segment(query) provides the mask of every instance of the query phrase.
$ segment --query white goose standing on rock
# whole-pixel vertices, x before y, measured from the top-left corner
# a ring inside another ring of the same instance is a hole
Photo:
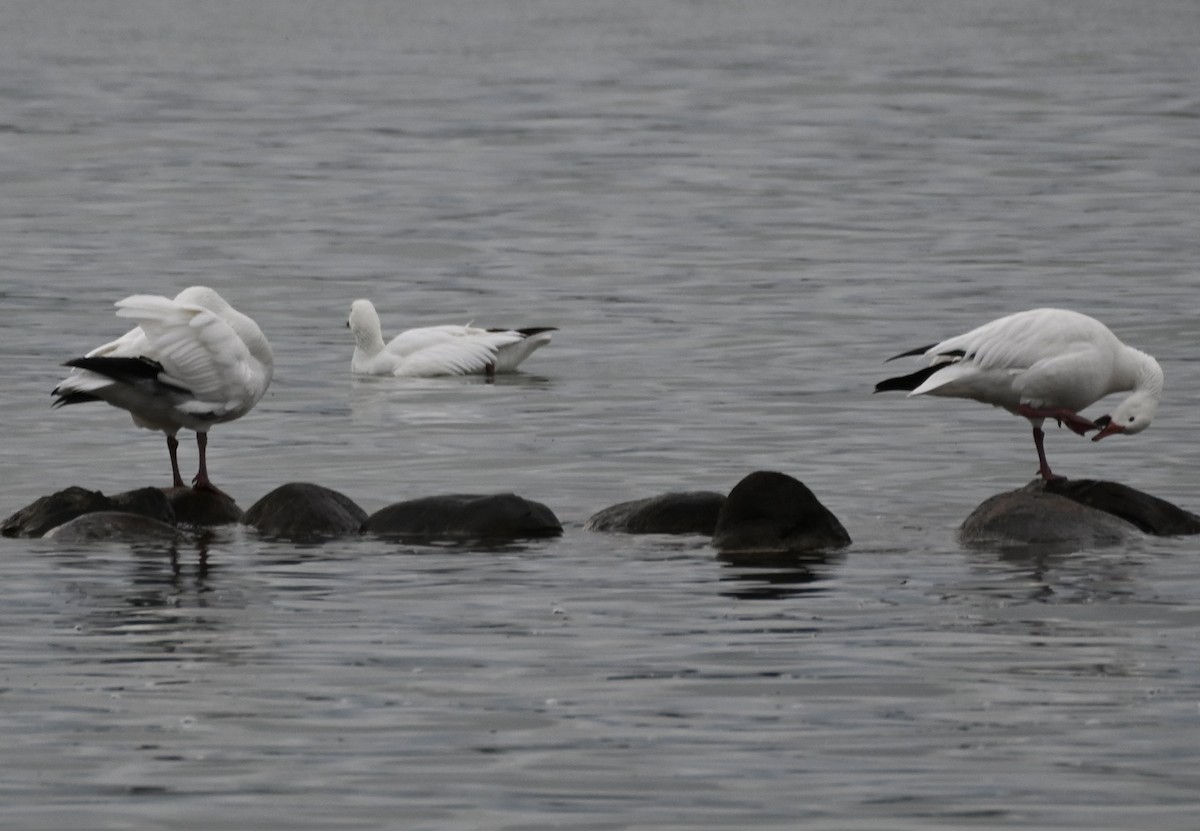
[[[385,343],[379,316],[370,300],[360,299],[353,302],[347,324],[356,339],[350,370],[355,374],[379,376],[422,377],[505,373],[512,372],[537,349],[550,343],[555,326],[521,329],[485,329],[468,325],[441,325],[407,330]]]
[[[1158,362],[1149,355],[1122,343],[1104,324],[1084,314],[1064,309],[1040,308],[1008,315],[936,344],[907,351],[890,359],[919,355],[928,358],[930,365],[909,375],[886,379],[875,386],[875,392],[902,390],[914,396],[923,394],[970,399],[1000,407],[1030,420],[1042,478],[1049,480],[1065,478],[1054,474],[1046,459],[1042,426],[1047,418],[1056,420],[1081,436],[1094,429],[1093,442],[1116,433],[1136,434],[1151,424],[1163,391],[1164,375]],[[1131,390],[1131,394],[1110,414],[1091,421],[1078,413],[1109,394]]]
[[[153,295],[133,295],[117,302],[117,316],[134,320],[138,325],[121,337],[64,364],[74,369],[53,391],[54,407],[100,400],[128,411],[137,426],[166,433],[175,488],[185,486],[178,466],[176,434],[181,427],[196,431],[199,456],[198,472],[193,481],[196,488],[219,491],[209,480],[206,462],[207,431],[214,425],[236,419],[248,413],[264,395],[273,376],[273,353],[257,323],[228,304],[214,289],[195,285],[180,292],[174,299]]]

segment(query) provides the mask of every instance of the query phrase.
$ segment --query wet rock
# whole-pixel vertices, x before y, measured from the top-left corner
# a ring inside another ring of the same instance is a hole
[[[247,525],[252,526],[265,536],[298,541],[326,539],[351,534],[358,535],[368,515],[364,510],[345,495],[319,485],[308,483],[289,483],[275,489],[260,499],[246,512],[241,521]]]
[[[1045,483],[1039,480],[1035,483],[1047,492],[1063,496],[1081,504],[1106,512],[1131,523],[1147,534],[1162,536],[1188,535],[1200,533],[1200,516],[1185,510],[1167,501],[1119,483],[1100,480],[1064,480]]]
[[[176,517],[170,501],[163,489],[155,487],[146,487],[117,494],[111,497],[111,510],[140,515],[171,525],[176,522]]]
[[[550,509],[542,504],[509,493],[492,495],[456,494],[434,496],[393,504],[371,515],[362,526],[364,532],[416,541],[510,540],[559,536],[562,532],[561,524]]]
[[[958,539],[966,545],[1049,545],[1072,548],[1094,547],[1120,544],[1142,532],[1157,535],[1200,534],[1200,517],[1158,498],[1118,483],[1095,480],[1072,480],[1045,482],[1038,479],[1019,489],[998,494],[982,502],[959,527]]]
[[[823,506],[811,491],[795,478],[779,472],[758,471],[748,475],[732,489],[720,512],[712,543],[721,555],[828,550],[845,547],[851,543],[849,535],[835,516]]]
[[[93,512],[78,516],[48,531],[44,537],[63,543],[85,543],[114,541],[136,543],[160,542],[165,543],[175,542],[183,536],[183,532],[175,526],[147,516],[128,512],[106,510]]]
[[[84,514],[113,509],[112,500],[97,491],[89,491],[76,485],[47,496],[42,497],[6,518],[0,526],[0,533],[7,537],[40,537],[53,528]]]
[[[637,534],[700,534],[711,536],[716,526],[718,516],[726,498],[723,494],[710,491],[670,492],[653,497],[616,504],[597,512],[586,521],[585,528],[592,531]]]
[[[1065,496],[1045,491],[1038,481],[1023,488],[995,495],[984,501],[967,517],[958,530],[958,540],[965,545],[978,546],[1045,545],[1070,548],[1107,546],[1119,544],[1137,535],[1138,529],[1133,524],[1106,512],[1077,502]]]
[[[164,489],[148,487],[125,492],[109,497],[100,492],[73,486],[56,493],[42,497],[7,518],[0,527],[0,532],[5,536],[40,537],[52,529],[80,516],[103,511],[111,511],[141,515],[168,524],[181,523],[198,526],[227,524],[240,518],[241,512],[228,496],[189,488]]]
[[[239,523],[244,513],[229,496],[221,492],[187,487],[168,488],[164,492],[171,505],[178,523],[196,527],[209,527]]]

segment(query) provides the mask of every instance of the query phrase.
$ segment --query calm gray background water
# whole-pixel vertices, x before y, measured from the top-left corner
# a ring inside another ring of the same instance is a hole
[[[1036,464],[1026,423],[976,404],[870,396],[884,357],[1025,307],[1060,304],[1094,314],[1163,362],[1168,394],[1149,432],[1096,445],[1055,430],[1047,442],[1056,471],[1125,482],[1198,510],[1200,149],[1200,8],[1193,2],[520,2],[38,2],[6,2],[0,26],[0,357],[4,370],[1,512],[73,483],[111,492],[168,481],[164,443],[109,407],[47,409],[61,362],[124,331],[110,304],[128,294],[211,284],[260,323],[277,352],[276,382],[255,413],[212,432],[211,473],[245,507],[283,481],[317,481],[373,510],[400,499],[449,491],[513,491],[548,504],[568,526],[563,539],[490,551],[403,547],[366,539],[299,549],[226,529],[199,551],[3,540],[0,562],[0,825],[24,829],[1193,828],[1200,805],[1200,580],[1194,540],[1149,540],[1121,550],[998,553],[961,550],[952,531],[981,499],[1030,480]],[[763,467],[800,477],[844,520],[856,544],[829,560],[752,568],[724,565],[702,539],[611,538],[581,530],[590,513],[615,502],[685,487],[723,489]],[[355,297],[373,298],[389,330],[439,321],[561,326],[561,334],[513,380],[352,381],[345,313]]]

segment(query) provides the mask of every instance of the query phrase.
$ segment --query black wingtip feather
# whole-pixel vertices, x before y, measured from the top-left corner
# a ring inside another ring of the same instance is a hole
[[[932,365],[907,375],[886,379],[875,386],[874,393],[892,391],[910,391],[914,390],[927,380],[931,376],[945,368],[945,364]]]
[[[54,402],[50,406],[55,409],[68,405],[86,403],[103,400],[96,396],[86,393],[80,392],[61,394],[56,390],[51,394],[58,396]]]
[[[155,379],[164,371],[160,363],[146,358],[130,357],[85,357],[69,360],[63,365],[90,371],[116,380]]]
[[[517,332],[527,338],[539,334],[546,332],[557,331],[558,327],[548,326],[550,327],[538,327],[524,328],[512,330]],[[493,332],[504,332],[511,330],[504,328],[491,328],[486,331]]]
[[[164,381],[160,376],[165,370],[159,362],[143,357],[85,357],[67,361],[64,365],[89,371],[125,383],[133,383],[150,381],[163,388],[187,395],[192,394],[189,389]]]

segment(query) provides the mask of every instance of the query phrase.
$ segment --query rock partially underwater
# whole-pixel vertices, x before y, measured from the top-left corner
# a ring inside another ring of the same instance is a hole
[[[511,494],[454,494],[421,498],[391,505],[370,516],[344,494],[310,483],[288,483],[266,495],[244,513],[227,495],[206,490],[146,488],[110,497],[77,486],[41,498],[7,518],[0,526],[5,537],[45,537],[75,541],[100,540],[157,541],[191,529],[242,522],[267,537],[307,542],[365,533],[420,542],[504,541],[561,536],[563,527],[548,506]]]
[[[163,488],[146,487],[109,496],[77,486],[73,486],[36,500],[8,517],[0,526],[0,535],[12,537],[48,537],[50,531],[83,516],[94,517],[70,532],[77,539],[130,539],[137,535],[136,528],[143,527],[151,537],[158,537],[160,529],[150,532],[150,526],[140,526],[126,518],[130,516],[145,517],[167,526],[208,527],[236,523],[243,513],[231,498],[222,493],[188,488]],[[107,531],[103,530],[106,522],[113,526]]]
[[[758,555],[769,553],[796,553],[835,550],[851,544],[850,536],[840,522],[803,483],[786,474],[770,471],[756,471],[743,478],[730,492],[719,515],[712,542],[713,547],[723,556]]]
[[[124,542],[133,543],[173,543],[185,537],[185,532],[177,526],[143,515],[119,511],[100,511],[81,515],[49,530],[44,536],[60,543]]]
[[[168,488],[164,492],[170,502],[175,515],[175,521],[179,524],[201,528],[235,524],[241,521],[243,512],[233,499],[224,493],[210,490],[187,487]]]
[[[548,507],[510,493],[489,495],[455,494],[432,496],[393,504],[371,515],[363,525],[363,532],[417,542],[450,541],[503,541],[561,536],[562,524]]]
[[[711,491],[670,492],[659,496],[619,503],[594,513],[584,527],[593,531],[638,534],[701,534],[711,536],[713,546],[723,556],[789,554],[840,549],[850,544],[850,537],[838,519],[799,480],[780,472],[756,471],[743,478],[727,496]]]
[[[958,530],[958,539],[963,545],[978,546],[1048,545],[1077,548],[1116,545],[1145,534],[1168,536],[1200,533],[1200,517],[1163,500],[1119,483],[1095,480],[1063,480],[1046,482],[1039,478],[1019,489],[998,494],[984,501],[964,521]]]
[[[257,501],[243,516],[242,522],[267,537],[299,541],[314,541],[359,534],[368,514],[348,497],[336,491],[311,483],[288,483],[277,488]]]
[[[592,531],[634,534],[671,534],[675,535],[696,534],[711,536],[714,532],[719,514],[726,500],[726,495],[712,491],[689,491],[685,492],[672,492],[648,498],[619,503],[593,514],[586,522],[585,528]]]
[[[176,520],[175,512],[166,494],[158,488],[143,488],[109,497],[98,491],[90,491],[81,487],[73,486],[55,493],[41,497],[8,517],[0,526],[0,535],[11,537],[42,537],[53,529],[79,517],[100,512],[133,514],[150,518],[172,526]]]
[[[1200,516],[1185,510],[1167,501],[1119,483],[1106,481],[1081,479],[1044,482],[1039,483],[1045,491],[1066,497],[1076,502],[1111,514],[1131,523],[1147,534],[1158,536],[1180,536],[1200,533]]]

